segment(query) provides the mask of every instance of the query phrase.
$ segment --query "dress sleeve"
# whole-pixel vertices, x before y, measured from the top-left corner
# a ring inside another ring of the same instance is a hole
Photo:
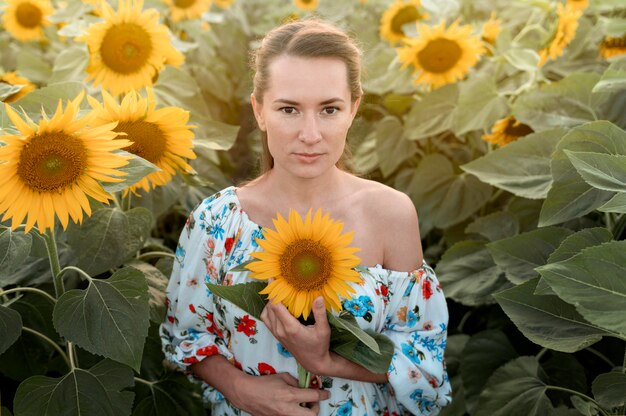
[[[447,335],[448,313],[445,298],[434,271],[424,262],[421,267],[410,273],[392,272],[389,278],[391,296],[383,335],[387,335],[396,346],[388,372],[388,378],[398,403],[413,415],[435,415],[450,402],[451,388],[445,367],[444,354]]]
[[[159,328],[165,358],[180,369],[187,371],[189,366],[193,363],[201,361],[208,356],[220,354],[233,362],[233,355],[228,348],[227,340],[229,335],[222,324],[214,304],[213,295],[205,285],[205,280],[214,283],[219,280],[224,242],[219,222],[215,220],[216,216],[212,211],[215,207],[211,198],[207,198],[189,216],[180,237],[176,251],[176,257],[166,293],[167,316]],[[219,401],[218,392],[214,390],[216,397],[212,397],[211,401]],[[209,387],[204,383],[203,387]]]

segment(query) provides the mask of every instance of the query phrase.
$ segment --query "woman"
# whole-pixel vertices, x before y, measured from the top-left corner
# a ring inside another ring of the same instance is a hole
[[[346,34],[330,24],[312,20],[286,24],[267,34],[254,58],[255,79],[251,102],[259,127],[264,134],[261,176],[239,188],[230,187],[204,200],[190,215],[177,250],[177,259],[168,288],[168,318],[161,329],[166,357],[202,382],[206,400],[212,403],[212,415],[338,415],[437,414],[449,401],[450,388],[443,361],[448,316],[445,301],[432,269],[423,262],[416,210],[408,196],[379,183],[357,177],[342,169],[347,133],[357,111],[362,94],[360,83],[360,52]],[[376,374],[329,351],[329,330],[322,298],[314,302],[315,325],[303,326],[280,304],[268,304],[258,322],[238,308],[206,291],[204,281],[231,285],[249,281],[248,272],[230,272],[233,267],[249,259],[265,227],[271,228],[277,212],[286,217],[292,208],[302,215],[318,208],[344,223],[344,232],[354,231],[353,246],[360,248],[363,284],[355,285],[356,298],[367,303],[367,317],[344,301],[344,308],[352,312],[361,327],[388,335],[396,349],[387,374]],[[323,388],[297,388],[296,361],[320,378]]]

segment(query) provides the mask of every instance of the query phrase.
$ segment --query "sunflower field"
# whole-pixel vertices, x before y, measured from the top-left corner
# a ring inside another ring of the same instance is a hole
[[[1,0],[0,9],[0,240],[0,415],[208,415],[196,385],[164,362],[157,326],[166,318],[165,289],[176,255],[177,240],[189,212],[206,196],[256,174],[261,139],[249,104],[252,88],[249,53],[267,31],[283,22],[315,16],[332,21],[352,34],[363,50],[365,96],[349,135],[353,171],[409,194],[417,208],[426,260],[435,267],[448,300],[450,318],[446,360],[454,398],[442,415],[625,415],[626,403],[626,2],[620,0],[69,0]]]

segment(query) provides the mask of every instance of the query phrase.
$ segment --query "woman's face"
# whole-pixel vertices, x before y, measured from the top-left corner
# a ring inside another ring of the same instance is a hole
[[[345,63],[339,59],[326,57],[312,58],[296,57],[283,55],[276,58],[269,66],[270,80],[261,105],[252,95],[253,109],[260,129],[266,132],[269,150],[274,159],[274,170],[278,173],[294,175],[301,178],[312,178],[320,176],[329,171],[336,165],[344,150],[347,133],[358,108],[358,101],[352,105]]]

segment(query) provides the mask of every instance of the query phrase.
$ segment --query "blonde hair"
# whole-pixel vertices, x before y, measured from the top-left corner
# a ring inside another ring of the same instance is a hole
[[[361,86],[361,52],[355,43],[344,31],[329,23],[314,19],[291,22],[280,26],[267,33],[263,39],[259,48],[251,54],[251,66],[254,72],[253,87],[253,93],[256,100],[262,104],[264,94],[268,87],[270,75],[269,68],[274,59],[282,55],[301,57],[327,57],[338,58],[346,64],[348,82],[351,93],[351,100],[353,104],[362,96],[363,92]],[[267,140],[267,135],[263,132],[260,172],[261,176],[273,168],[274,161],[269,151]],[[351,158],[351,151],[346,144],[343,154],[337,164],[338,169],[348,170],[347,164]]]

